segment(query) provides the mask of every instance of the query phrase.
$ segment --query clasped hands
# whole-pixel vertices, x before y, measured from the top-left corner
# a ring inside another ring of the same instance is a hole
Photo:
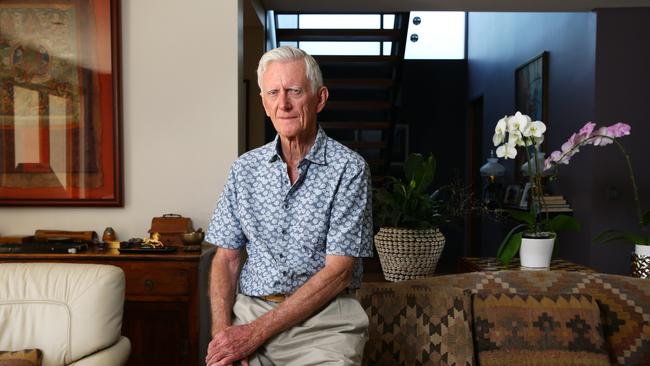
[[[206,366],[228,366],[232,365],[237,361],[241,361],[242,366],[248,366],[248,356],[263,344],[264,340],[259,335],[254,326],[250,324],[242,324],[228,327],[215,334],[208,346],[208,352],[206,358]]]

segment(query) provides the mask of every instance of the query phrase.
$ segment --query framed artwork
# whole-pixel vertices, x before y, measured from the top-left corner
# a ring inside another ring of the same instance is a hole
[[[548,64],[549,52],[545,51],[515,69],[515,109],[520,112],[529,116],[534,121],[543,121],[548,126]],[[520,167],[524,162],[525,153],[520,146],[515,162],[516,166]],[[519,169],[515,169],[515,176],[517,179],[521,178],[521,173]],[[546,140],[542,143],[542,150],[546,150],[547,145]]]
[[[119,0],[10,0],[0,2],[0,205],[27,206],[123,206],[123,185],[121,111],[120,41]]]
[[[547,123],[548,85],[548,52],[544,51],[543,53],[526,62],[515,70],[515,104],[516,110],[528,115],[534,120],[538,120]]]
[[[521,186],[517,184],[511,184],[506,187],[506,189],[504,195],[504,203],[503,201],[504,206],[516,206],[520,203]]]

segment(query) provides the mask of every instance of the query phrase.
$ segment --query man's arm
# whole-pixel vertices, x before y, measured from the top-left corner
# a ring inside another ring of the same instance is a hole
[[[210,296],[212,320],[211,333],[213,336],[222,330],[230,326],[232,322],[232,311],[235,299],[235,293],[241,267],[243,252],[238,249],[232,249],[218,248],[212,262],[210,280]]]
[[[207,358],[207,364],[221,366],[230,364],[251,354],[269,338],[297,324],[306,319],[348,287],[352,278],[355,257],[328,255],[326,259],[325,266],[295,292],[277,307],[249,324],[229,327],[215,334],[213,338],[214,350]]]

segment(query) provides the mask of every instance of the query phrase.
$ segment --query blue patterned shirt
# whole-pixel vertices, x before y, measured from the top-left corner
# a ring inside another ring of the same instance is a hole
[[[298,166],[299,176],[292,187],[287,172],[287,165],[281,157],[281,148],[279,136],[272,142],[242,155],[232,166],[227,181],[207,230],[206,240],[220,247],[232,249],[246,248],[248,256],[240,275],[240,292],[250,296],[259,296],[280,293],[292,293],[325,266],[325,255],[336,255],[356,257],[351,288],[360,288],[362,272],[362,257],[372,257],[372,227],[370,175],[368,165],[360,155],[327,136],[320,126],[314,144]]]

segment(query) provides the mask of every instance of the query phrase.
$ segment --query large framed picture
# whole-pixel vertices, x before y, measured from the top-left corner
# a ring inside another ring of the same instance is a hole
[[[548,129],[548,66],[549,52],[545,51],[515,69],[515,106],[516,110],[529,116],[534,121],[543,121]],[[526,154],[520,147],[515,161],[516,167],[520,167],[524,163]],[[515,171],[515,178],[521,178],[521,171],[517,168]],[[542,150],[546,150],[546,140],[542,144]]]
[[[120,48],[120,0],[7,0],[0,3],[0,205],[59,206],[123,206],[123,175],[122,158]]]
[[[524,114],[528,115],[534,120],[538,120],[547,123],[548,93],[548,51],[544,52],[518,67],[515,71],[515,106],[517,110]]]

